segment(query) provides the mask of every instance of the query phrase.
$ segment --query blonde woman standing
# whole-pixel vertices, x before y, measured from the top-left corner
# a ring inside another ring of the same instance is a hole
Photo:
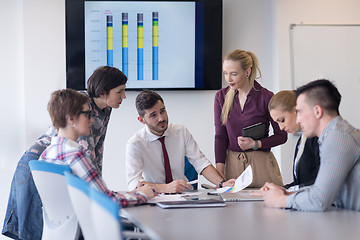
[[[287,141],[287,133],[279,129],[278,124],[272,120],[268,108],[268,104],[273,94],[272,92],[263,87],[256,81],[257,73],[261,76],[257,58],[253,52],[241,50],[234,50],[226,55],[223,62],[223,70],[224,78],[228,85],[227,87],[220,90],[216,93],[214,106],[215,128],[215,151],[216,167],[220,173],[227,179],[236,178],[243,172],[248,165],[252,165],[253,175],[253,181],[250,187],[262,187],[265,182],[275,182],[279,185],[283,185],[281,174],[276,160],[270,149]],[[257,140],[247,137],[242,137],[242,129],[261,122],[265,127],[264,138]],[[271,122],[274,134],[269,137],[269,126]]]

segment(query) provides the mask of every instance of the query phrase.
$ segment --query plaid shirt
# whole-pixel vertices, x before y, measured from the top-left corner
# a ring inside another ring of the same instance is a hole
[[[77,176],[90,183],[91,186],[100,191],[105,193],[123,207],[142,204],[147,201],[146,195],[137,192],[135,193],[121,193],[109,190],[106,186],[101,176],[97,170],[94,166],[85,156],[83,147],[77,143],[69,139],[62,137],[53,137],[51,141],[51,145],[47,147],[40,157],[39,161],[41,160],[52,163],[61,164],[68,164],[72,170],[73,174]]]

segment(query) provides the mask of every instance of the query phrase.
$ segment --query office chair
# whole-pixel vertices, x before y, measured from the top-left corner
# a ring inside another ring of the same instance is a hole
[[[70,173],[71,171],[70,166],[51,163],[35,160],[29,162],[30,169],[43,206],[43,230],[42,239],[45,240],[52,239],[50,240],[78,239],[80,232],[77,219],[68,194],[64,173]]]
[[[91,211],[91,206],[90,191],[89,193],[90,187],[89,183],[82,179],[72,174],[67,172],[65,175],[67,185],[67,189],[69,194],[72,205],[74,209],[80,225],[85,240],[97,240],[96,233],[94,227],[93,219]]]
[[[197,180],[198,178],[198,174],[193,166],[194,165],[191,165],[187,157],[185,155],[185,164],[184,173],[188,180],[190,181]],[[195,190],[198,189],[198,184],[196,183],[194,184],[192,184],[192,185]]]
[[[120,206],[107,195],[93,188],[90,188],[90,194],[92,202],[91,209],[93,217],[94,226],[97,238],[98,239],[111,239],[115,240],[126,239],[150,239],[147,235],[141,232],[123,231],[123,228],[120,216]]]
[[[65,173],[66,180],[70,197],[81,227],[85,240],[94,240],[111,239],[115,240],[120,239],[149,239],[144,233],[129,231],[122,231],[122,226],[119,214],[119,205],[104,193],[98,191],[90,186],[89,183],[78,177],[70,173]]]

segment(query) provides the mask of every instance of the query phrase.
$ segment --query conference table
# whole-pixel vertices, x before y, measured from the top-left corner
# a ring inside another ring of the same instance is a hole
[[[204,208],[191,208],[163,209],[157,206],[146,205],[121,209],[122,215],[126,217],[136,225],[153,240],[203,239],[208,240],[229,239],[276,240],[287,239],[296,240],[325,239],[327,240],[360,239],[360,212],[339,209],[334,207],[325,212],[305,212],[289,210],[267,208],[262,201],[249,201],[245,202],[230,202],[226,203],[226,207]],[[207,193],[202,193],[205,197]]]

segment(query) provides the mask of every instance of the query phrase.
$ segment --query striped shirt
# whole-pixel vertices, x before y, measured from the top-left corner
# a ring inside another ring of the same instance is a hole
[[[301,188],[297,193],[287,196],[286,207],[305,211],[324,211],[333,204],[337,207],[360,211],[360,130],[356,129],[352,126],[340,116],[338,116],[330,121],[318,139],[320,154],[320,166],[318,174],[314,184],[310,186]]]
[[[53,137],[50,146],[47,147],[42,154],[39,159],[47,162],[66,165],[65,164],[69,165],[72,170],[73,174],[88,182],[91,186],[100,191],[108,195],[120,205],[123,207],[135,205],[138,205],[147,201],[146,195],[138,192],[134,193],[124,193],[122,194],[118,192],[110,191],[106,186],[101,176],[98,171],[90,161],[85,157],[84,152],[84,148],[77,143],[69,139],[61,137]]]

